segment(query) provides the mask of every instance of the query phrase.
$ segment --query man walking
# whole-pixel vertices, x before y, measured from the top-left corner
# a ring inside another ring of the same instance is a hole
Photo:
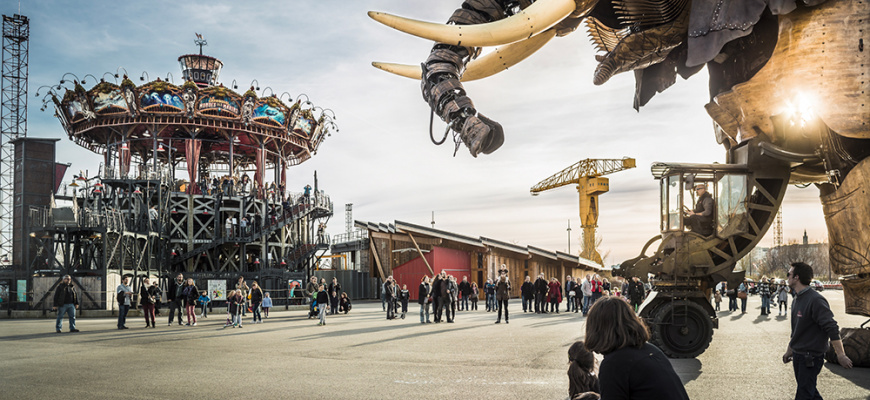
[[[793,362],[794,373],[797,384],[795,399],[822,399],[817,389],[817,377],[824,363],[824,355],[828,347],[828,339],[836,352],[838,364],[848,369],[852,367],[852,362],[845,353],[839,333],[839,328],[827,301],[823,296],[809,287],[813,274],[812,268],[803,262],[793,263],[787,275],[787,282],[796,294],[791,310],[791,338],[783,358],[784,363]]]
[[[57,310],[56,329],[56,333],[61,333],[64,313],[68,315],[70,332],[80,332],[76,327],[76,310],[79,306],[76,290],[72,283],[70,275],[65,275],[56,290],[54,297],[54,303],[53,310]]]
[[[433,279],[431,287],[431,291],[434,316],[435,323],[440,323],[442,314],[442,302],[441,293],[442,285],[446,283],[442,281],[440,274],[436,274]]]
[[[453,297],[455,296],[456,284],[447,277],[446,272],[442,271],[441,281],[442,280],[440,301],[442,301],[442,307],[443,309],[442,314],[446,314],[445,317],[448,323],[453,323],[453,315],[451,315],[451,311],[453,304]]]
[[[167,293],[167,299],[169,303],[169,313],[168,326],[172,325],[173,320],[176,310],[178,313],[178,325],[182,325],[182,304],[184,299],[182,294],[183,284],[183,274],[179,273],[174,281],[170,282]]]
[[[127,276],[122,277],[122,282],[116,289],[119,311],[117,325],[118,330],[127,329],[126,325],[126,317],[131,305],[132,288],[130,288],[129,283],[130,278]]]
[[[461,295],[461,300],[458,307],[460,311],[469,311],[469,298],[472,293],[472,289],[471,285],[468,281],[467,276],[463,276],[463,278],[458,288]]]

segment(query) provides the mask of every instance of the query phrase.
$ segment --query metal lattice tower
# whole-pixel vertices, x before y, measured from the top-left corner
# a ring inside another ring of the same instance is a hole
[[[352,232],[353,228],[352,207],[352,203],[347,203],[345,206],[345,224],[346,232],[349,237]]]
[[[14,166],[14,146],[10,142],[21,137],[26,137],[27,127],[27,111],[29,20],[26,16],[16,14],[12,16],[3,15],[2,64],[2,106],[0,106],[0,173],[0,259],[6,260],[12,258]]]
[[[777,213],[775,221],[774,230],[774,247],[778,247],[782,246],[782,210],[781,206]]]

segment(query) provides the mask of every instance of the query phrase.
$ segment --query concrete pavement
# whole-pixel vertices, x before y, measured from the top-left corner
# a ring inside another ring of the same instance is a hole
[[[4,349],[0,366],[0,398],[172,399],[176,398],[347,399],[427,399],[434,398],[563,399],[567,397],[567,348],[584,335],[584,319],[578,314],[523,314],[518,299],[510,303],[511,324],[494,324],[497,315],[483,311],[459,312],[455,324],[419,324],[418,305],[414,303],[406,319],[386,321],[379,302],[357,302],[349,315],[328,316],[327,326],[317,326],[317,319],[307,319],[305,311],[277,311],[263,324],[250,324],[250,314],[243,328],[222,328],[225,316],[214,314],[194,327],[166,326],[165,314],[156,329],[145,329],[141,318],[128,318],[129,330],[117,331],[114,318],[78,319],[79,334],[54,334],[54,319],[0,320],[0,348]],[[791,366],[780,362],[791,329],[787,317],[759,317],[760,298],[751,295],[747,315],[720,313],[720,325],[708,350],[696,359],[671,361],[693,399],[793,399],[794,383]],[[870,399],[870,369],[847,369],[827,364],[819,378],[820,391],[826,399]],[[866,319],[845,314],[841,291],[825,291],[841,327],[858,326]]]

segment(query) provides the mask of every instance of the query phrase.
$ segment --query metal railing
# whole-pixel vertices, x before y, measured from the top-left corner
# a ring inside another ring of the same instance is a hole
[[[332,243],[343,243],[368,239],[368,230],[357,229],[349,233],[344,233],[333,236]]]

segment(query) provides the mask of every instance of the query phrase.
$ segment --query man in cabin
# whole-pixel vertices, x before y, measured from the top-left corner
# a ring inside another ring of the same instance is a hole
[[[698,198],[694,209],[690,211],[686,211],[685,223],[694,232],[704,236],[709,236],[713,234],[714,229],[713,225],[714,215],[714,201],[711,194],[707,191],[706,184],[702,183],[697,183],[694,188]]]

